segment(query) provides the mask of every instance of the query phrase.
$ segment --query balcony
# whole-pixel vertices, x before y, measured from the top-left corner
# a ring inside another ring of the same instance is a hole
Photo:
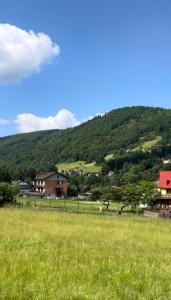
[[[45,187],[45,181],[40,182],[42,181],[36,181],[32,184],[36,187]]]
[[[158,194],[157,197],[157,199],[171,199],[171,194],[164,194],[166,195],[162,194]]]

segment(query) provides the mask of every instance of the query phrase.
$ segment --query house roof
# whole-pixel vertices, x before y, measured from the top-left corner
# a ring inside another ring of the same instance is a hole
[[[171,189],[171,171],[160,171],[159,187],[162,188],[164,188]]]
[[[35,180],[44,180],[56,174],[60,175],[66,178],[67,178],[67,176],[62,174],[58,172],[48,172],[44,173],[36,175]]]

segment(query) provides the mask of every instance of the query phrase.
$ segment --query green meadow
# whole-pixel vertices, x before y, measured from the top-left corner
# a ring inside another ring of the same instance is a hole
[[[39,299],[66,300],[72,299],[83,300],[109,300],[113,299],[132,300],[171,299],[171,222],[166,220],[156,220],[133,216],[106,216],[52,212],[22,208],[0,208],[0,299],[15,300]]]
[[[152,140],[146,141],[143,142],[138,145],[134,148],[132,149],[128,149],[127,152],[134,151],[142,151],[144,152],[149,151],[161,141],[161,136],[156,136],[156,138]]]
[[[66,211],[71,213],[75,213],[106,214],[116,214],[123,204],[122,203],[118,204],[113,202],[114,203],[111,202],[109,206],[109,211],[107,211],[106,206],[99,202],[93,201],[84,200],[84,201],[72,198],[68,199],[42,199],[39,197],[19,197],[21,198],[17,198],[17,202],[16,204],[20,206],[27,207],[42,209],[53,209],[61,211]],[[131,213],[131,207],[129,206],[124,209],[123,214],[127,213]]]
[[[96,162],[87,163],[84,161],[77,161],[75,162],[71,162],[60,163],[56,165],[58,169],[59,172],[69,170],[80,170],[80,171],[93,173],[100,172],[101,170],[101,166],[97,165],[96,166]]]

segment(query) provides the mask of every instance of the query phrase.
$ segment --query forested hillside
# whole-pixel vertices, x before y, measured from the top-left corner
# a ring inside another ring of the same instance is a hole
[[[33,172],[46,171],[54,169],[55,164],[63,162],[85,161],[89,163],[94,161],[103,166],[103,172],[107,172],[110,170],[117,170],[124,167],[127,172],[128,165],[133,163],[130,157],[134,157],[138,154],[142,157],[138,159],[138,164],[143,160],[150,160],[151,150],[156,151],[154,156],[154,166],[156,159],[161,159],[163,155],[168,157],[171,153],[171,110],[159,108],[141,107],[127,107],[125,108],[117,109],[105,114],[104,116],[99,116],[74,128],[63,130],[54,130],[22,134],[0,138],[0,167],[7,168],[13,176],[13,178],[19,177],[19,174],[26,174],[26,176]],[[119,165],[118,160],[122,158],[125,160]],[[105,157],[112,159],[106,160]]]

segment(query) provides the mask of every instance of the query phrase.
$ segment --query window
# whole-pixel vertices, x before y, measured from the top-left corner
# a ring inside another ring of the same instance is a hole
[[[167,180],[166,183],[168,185],[170,185],[170,180]]]
[[[62,185],[64,183],[62,179]]]

